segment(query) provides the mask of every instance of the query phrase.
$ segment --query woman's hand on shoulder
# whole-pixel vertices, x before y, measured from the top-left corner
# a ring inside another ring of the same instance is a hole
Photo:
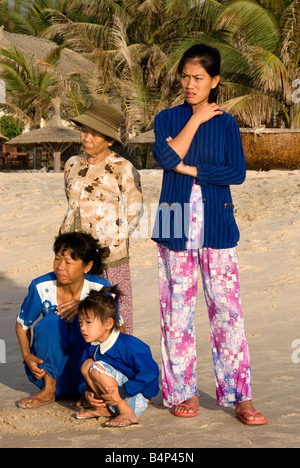
[[[220,115],[224,114],[220,106],[215,103],[208,103],[208,102],[203,104],[199,107],[195,106],[193,108],[193,117],[199,120],[199,125],[200,125],[206,122],[219,115]]]

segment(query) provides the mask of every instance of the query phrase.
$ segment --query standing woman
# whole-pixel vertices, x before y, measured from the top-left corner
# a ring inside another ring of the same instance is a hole
[[[241,305],[239,274],[236,248],[239,237],[239,231],[234,218],[234,207],[229,186],[243,184],[246,174],[246,165],[238,125],[235,119],[221,110],[216,103],[220,80],[221,57],[218,50],[203,44],[194,46],[185,52],[180,62],[178,70],[185,99],[183,105],[161,112],[155,119],[156,142],[154,148],[154,156],[164,171],[162,191],[153,237],[158,244],[159,285],[160,291],[163,368],[162,372],[164,405],[175,408],[175,415],[179,417],[196,417],[199,409],[199,394],[197,388],[197,379],[194,317],[198,284],[198,265],[201,270],[210,323],[212,348],[215,371],[218,404],[223,407],[235,407],[235,414],[244,424],[259,425],[267,423],[262,414],[254,409],[252,402],[250,358],[244,328],[244,320]]]
[[[131,275],[129,261],[129,237],[137,226],[142,213],[142,205],[143,199],[139,173],[130,162],[111,150],[112,144],[122,145],[119,134],[120,127],[124,118],[123,113],[100,98],[96,97],[92,101],[90,108],[82,115],[71,120],[80,126],[81,141],[85,154],[80,156],[74,156],[67,161],[65,168],[65,188],[68,201],[68,210],[60,230],[61,233],[81,231],[91,234],[98,241],[100,246],[104,251],[104,270],[103,275],[113,286],[118,284],[122,294],[120,301],[120,313],[125,323],[127,334],[133,334],[133,312]]]

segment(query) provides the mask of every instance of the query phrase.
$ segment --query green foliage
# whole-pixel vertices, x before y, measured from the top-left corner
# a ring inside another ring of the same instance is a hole
[[[12,139],[22,133],[24,129],[12,116],[6,115],[0,118],[0,133],[10,139]]]
[[[225,109],[237,116],[243,125],[256,126],[270,118],[273,113],[281,113],[287,127],[298,127],[300,119],[300,104],[293,99],[294,90],[291,83],[300,78],[300,0],[84,0],[16,0],[12,3],[8,0],[0,0],[0,15],[5,28],[13,32],[25,33],[54,40],[58,44],[83,54],[95,63],[98,72],[88,80],[82,80],[80,76],[69,77],[64,108],[67,113],[77,112],[86,105],[89,93],[107,94],[122,101],[127,120],[126,132],[143,131],[151,128],[155,114],[165,107],[172,105],[181,99],[176,68],[181,55],[186,48],[196,43],[205,42],[220,49],[223,61],[221,102]],[[9,76],[6,68],[8,93],[13,93],[12,88],[22,87],[24,68],[14,67]],[[39,81],[38,88],[42,88],[39,98],[45,105],[43,110],[47,110],[47,86],[55,93],[58,89],[49,76],[44,75],[44,85]],[[11,94],[17,106],[17,93]]]

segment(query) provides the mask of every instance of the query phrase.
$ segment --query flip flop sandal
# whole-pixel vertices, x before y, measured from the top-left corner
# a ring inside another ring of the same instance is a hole
[[[245,414],[248,414],[253,417],[258,414],[261,414],[260,411],[250,412],[252,411],[246,410],[241,413],[242,414],[237,415],[237,418],[246,425],[265,425],[269,422],[265,419],[259,419],[249,420],[245,418],[244,417]]]
[[[108,428],[119,429],[123,428],[127,428],[133,426],[139,425],[139,423],[138,422],[134,423],[129,420],[131,419],[126,418],[122,418],[121,421],[127,421],[130,423],[128,424],[124,424],[114,425],[108,424],[111,422],[115,420],[117,418],[114,418],[112,419],[103,425],[103,427]]]
[[[89,416],[81,416],[82,413],[88,413],[88,410],[85,411],[76,413],[75,413],[74,417],[78,420],[96,419],[97,419],[101,417],[101,416],[93,414],[92,413],[92,411]]]
[[[27,401],[27,405],[30,401],[36,401],[40,403],[40,404],[32,408],[28,408],[26,405],[26,402],[25,404],[21,404],[21,402],[17,402],[17,407],[21,409],[29,410],[33,410],[41,407],[49,405],[55,403],[53,402],[42,402],[44,401],[37,397],[36,397],[29,398],[29,401]]]
[[[189,405],[182,403],[177,406],[177,408],[182,407],[186,408],[187,410],[187,411],[193,407],[196,407],[196,411],[193,413],[184,413],[180,412],[175,409],[174,415],[177,417],[186,418],[193,418],[197,416],[198,415],[199,407],[196,403],[192,403]]]

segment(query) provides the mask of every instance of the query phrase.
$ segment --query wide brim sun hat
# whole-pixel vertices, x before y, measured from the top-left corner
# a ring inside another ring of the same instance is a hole
[[[90,107],[80,116],[72,118],[71,121],[80,126],[85,126],[99,133],[104,136],[114,139],[118,144],[123,145],[120,136],[120,127],[124,119],[124,114],[119,109],[108,103],[103,99],[99,97],[93,97]]]

